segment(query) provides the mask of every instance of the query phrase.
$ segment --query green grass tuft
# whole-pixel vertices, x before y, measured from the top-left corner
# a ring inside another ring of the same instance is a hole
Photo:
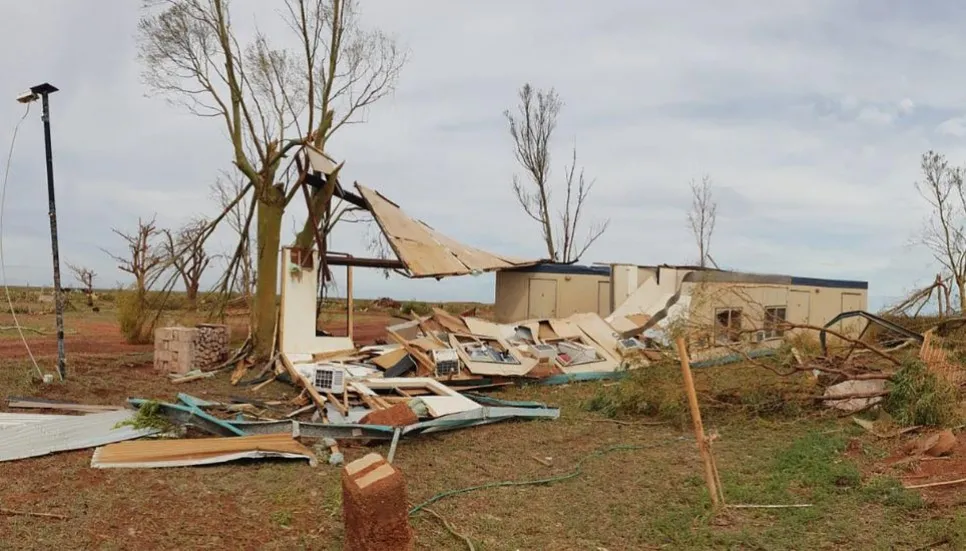
[[[908,358],[903,363],[898,372],[893,376],[891,390],[884,404],[886,410],[898,424],[907,426],[914,425],[947,426],[957,423],[959,416],[959,392],[956,387],[930,370],[922,361],[914,358]]]

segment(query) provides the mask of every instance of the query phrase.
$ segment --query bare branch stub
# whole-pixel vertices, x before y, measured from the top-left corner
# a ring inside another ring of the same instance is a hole
[[[514,174],[512,181],[514,196],[526,215],[539,224],[549,260],[566,263],[576,262],[603,234],[609,226],[609,220],[592,222],[583,243],[578,243],[578,234],[586,201],[596,181],[587,181],[583,168],[577,170],[577,146],[572,149],[571,164],[565,167],[564,198],[562,208],[556,209],[557,228],[554,221],[553,185],[550,180],[551,164],[551,144],[563,103],[554,89],[536,90],[528,83],[519,90],[516,115],[508,109],[504,113],[514,147],[514,156],[526,175],[522,178]]]

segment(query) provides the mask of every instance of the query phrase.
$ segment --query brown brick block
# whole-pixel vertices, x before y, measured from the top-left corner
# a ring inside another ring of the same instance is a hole
[[[342,477],[345,535],[344,550],[349,551],[405,551],[413,549],[413,534],[409,522],[405,481],[400,471],[385,461],[377,454],[370,454],[343,467]]]
[[[400,427],[410,425],[418,422],[418,417],[406,403],[399,403],[389,408],[380,410],[373,410],[359,421],[364,424],[370,424]]]

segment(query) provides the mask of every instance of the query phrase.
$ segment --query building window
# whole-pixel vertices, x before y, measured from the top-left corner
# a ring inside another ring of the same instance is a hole
[[[740,342],[741,338],[741,310],[736,308],[716,309],[716,322],[715,341],[720,344],[724,344]]]
[[[764,332],[764,338],[769,339],[782,338],[784,334],[784,325],[786,321],[786,307],[783,306],[765,307]]]

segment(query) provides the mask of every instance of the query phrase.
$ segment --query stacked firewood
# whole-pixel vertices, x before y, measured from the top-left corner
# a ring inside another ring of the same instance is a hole
[[[227,325],[207,324],[201,324],[196,327],[198,332],[195,344],[195,367],[202,370],[212,368],[225,362],[228,358],[230,333]]]

